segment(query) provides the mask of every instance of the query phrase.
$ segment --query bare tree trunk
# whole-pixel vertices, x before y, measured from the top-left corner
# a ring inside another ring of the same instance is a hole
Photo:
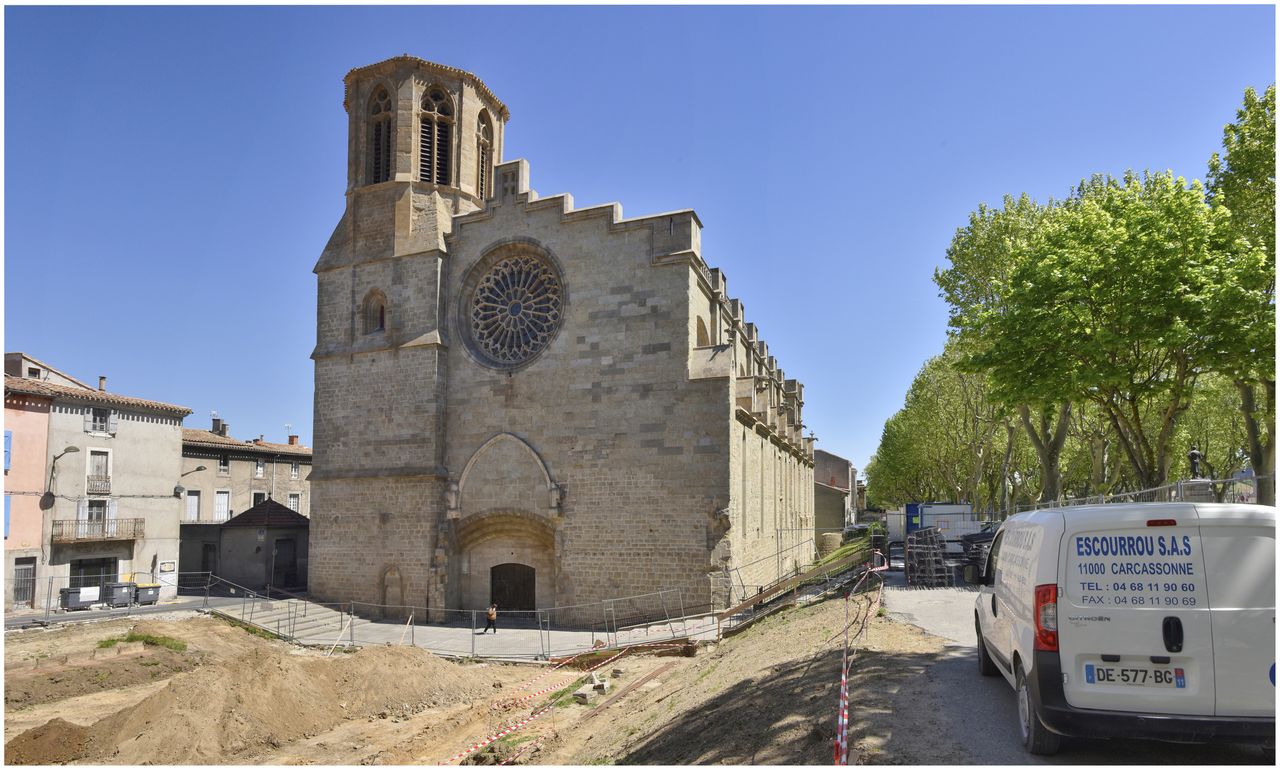
[[[1071,402],[1065,402],[1059,407],[1056,424],[1052,424],[1042,409],[1039,420],[1039,432],[1032,422],[1029,405],[1020,405],[1018,411],[1023,425],[1037,453],[1042,479],[1040,502],[1045,503],[1056,501],[1061,493],[1060,455],[1067,436],[1067,429],[1071,412]]]
[[[1009,488],[1012,482],[1009,478],[1009,471],[1014,443],[1015,429],[1012,421],[1007,418],[1004,421],[1006,432],[1006,446],[1001,473],[1001,512],[1007,515],[1009,511]]]
[[[1275,380],[1262,381],[1267,403],[1262,418],[1268,424],[1260,425],[1254,383],[1237,380],[1235,384],[1241,396],[1241,404],[1249,445],[1250,462],[1258,479],[1258,503],[1266,505],[1275,505],[1275,427],[1274,422]],[[1266,431],[1265,439],[1262,434],[1264,427]]]

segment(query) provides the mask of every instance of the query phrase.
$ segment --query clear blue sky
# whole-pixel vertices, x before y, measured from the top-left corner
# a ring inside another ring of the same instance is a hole
[[[316,259],[344,208],[346,129],[341,79],[349,69],[404,52],[476,72],[511,109],[505,158],[527,158],[540,194],[571,192],[580,206],[618,200],[631,217],[691,206],[702,217],[704,258],[722,269],[788,374],[806,383],[805,418],[825,447],[863,467],[921,363],[944,346],[946,310],[930,278],[954,232],[978,204],[1012,193],[1062,197],[1084,175],[1150,168],[1200,178],[1247,86],[1263,88],[1275,79],[1274,9],[1255,7],[449,8],[5,8],[5,351],[24,351],[85,379],[107,374],[111,391],[190,406],[187,426],[206,427],[215,408],[238,436],[283,440],[285,423],[311,441]]]

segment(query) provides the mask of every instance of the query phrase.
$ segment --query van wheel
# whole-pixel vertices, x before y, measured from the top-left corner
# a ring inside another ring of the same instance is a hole
[[[1061,737],[1045,728],[1038,715],[1036,706],[1032,699],[1020,661],[1015,664],[1015,672],[1020,734],[1024,747],[1029,753],[1039,755],[1052,755],[1057,753],[1060,747]]]
[[[975,617],[975,626],[977,638],[977,643],[979,670],[982,676],[991,677],[996,676],[999,672],[985,645],[981,628],[979,621]]]

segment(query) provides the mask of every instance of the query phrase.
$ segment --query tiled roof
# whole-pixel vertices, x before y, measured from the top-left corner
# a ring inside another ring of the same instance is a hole
[[[310,447],[261,441],[245,441],[222,435],[209,431],[183,427],[183,443],[207,447],[231,449],[268,454],[284,454],[310,457],[313,453]]]
[[[223,523],[221,527],[245,527],[258,528],[281,527],[309,527],[310,520],[285,506],[271,499],[267,499],[262,502],[246,510]]]
[[[125,396],[109,392],[61,385],[5,374],[5,391],[50,397],[57,399],[68,398],[99,404],[122,407],[131,407],[171,413],[180,416],[191,414],[192,410],[186,407],[160,402]]]
[[[51,371],[88,389],[93,390],[92,386],[79,379],[72,376],[42,361],[22,352],[18,351],[17,352],[5,353],[6,357],[10,355],[15,355],[26,359],[42,367],[47,371]]]

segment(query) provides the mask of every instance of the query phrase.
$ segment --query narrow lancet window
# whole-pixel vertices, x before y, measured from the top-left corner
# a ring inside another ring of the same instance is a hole
[[[428,89],[421,102],[419,154],[419,177],[420,181],[442,185],[450,185],[450,167],[452,126],[454,121],[452,106],[446,93],[441,89],[433,87]]]
[[[479,117],[477,131],[477,194],[482,199],[488,199],[491,194],[493,131],[492,125],[487,111],[482,111]]]
[[[378,87],[371,98],[369,109],[369,183],[385,182],[391,179],[392,137],[394,112],[390,96],[386,88]]]

